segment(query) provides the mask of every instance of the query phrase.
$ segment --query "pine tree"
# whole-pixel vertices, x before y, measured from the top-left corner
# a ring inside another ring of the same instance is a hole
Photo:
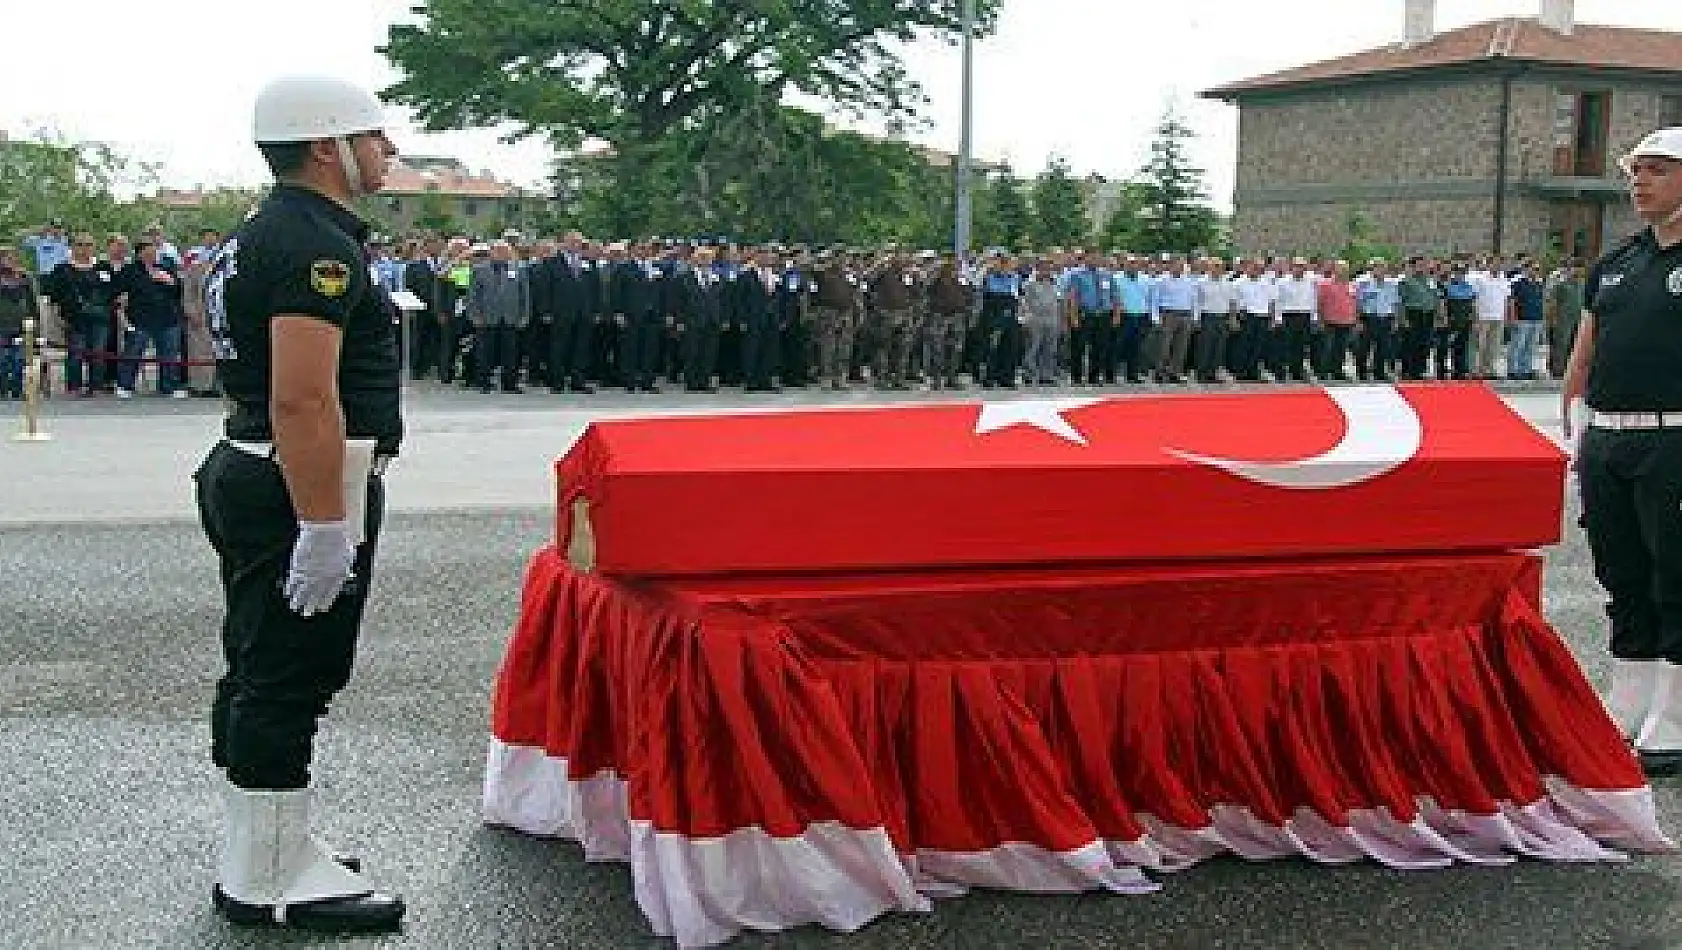
[[[1023,189],[1023,183],[1008,168],[989,178],[978,203],[978,230],[985,245],[1020,250],[1026,245],[1033,226],[1029,205]]]
[[[1174,108],[1170,106],[1155,132],[1150,159],[1141,171],[1149,200],[1149,208],[1141,229],[1141,239],[1151,245],[1147,250],[1183,253],[1209,247],[1217,236],[1216,214],[1207,204],[1208,197],[1204,170],[1192,166],[1187,155],[1187,145],[1196,135],[1183,121]]]
[[[1047,167],[1037,178],[1033,187],[1032,236],[1036,245],[1042,249],[1054,246],[1069,246],[1081,244],[1088,230],[1085,198],[1081,184],[1072,177],[1067,161],[1060,156],[1053,156]]]

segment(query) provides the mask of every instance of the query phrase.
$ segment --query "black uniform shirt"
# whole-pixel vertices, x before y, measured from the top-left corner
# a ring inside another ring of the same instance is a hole
[[[1590,310],[1595,316],[1594,352],[1584,399],[1591,409],[1610,412],[1682,411],[1682,246],[1660,250],[1650,228],[1606,254],[1590,272],[1586,286]]]
[[[394,306],[385,290],[372,281],[364,249],[369,227],[339,204],[307,189],[279,184],[252,217],[216,253],[206,279],[206,313],[222,386],[233,406],[225,427],[227,438],[243,441],[271,441],[273,436],[270,418],[270,320],[281,313],[316,317],[342,329],[338,384],[348,439],[377,439],[379,454],[395,454],[401,441],[400,372]]]

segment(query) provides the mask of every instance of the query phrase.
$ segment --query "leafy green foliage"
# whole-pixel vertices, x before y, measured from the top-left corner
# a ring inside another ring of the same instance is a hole
[[[415,8],[419,22],[394,25],[383,51],[402,77],[384,93],[390,101],[412,107],[426,129],[511,125],[511,137],[544,136],[565,151],[591,140],[606,141],[613,151],[562,168],[563,180],[579,180],[579,222],[616,235],[675,229],[692,217],[747,231],[798,238],[835,233],[842,218],[870,233],[880,207],[863,185],[893,177],[921,198],[898,230],[922,233],[923,217],[952,202],[922,182],[902,151],[873,148],[870,140],[827,134],[816,116],[781,106],[785,93],[802,92],[854,116],[875,115],[899,126],[915,121],[927,96],[908,74],[896,47],[929,35],[954,40],[959,32],[961,0],[425,0]],[[1000,0],[977,0],[978,32],[990,31]],[[845,194],[848,208],[830,199]]]
[[[1024,183],[1008,169],[989,177],[984,187],[978,191],[976,203],[976,236],[983,247],[1001,247],[1016,251],[1026,250],[1030,243],[1030,235],[1033,229],[1033,218]]]
[[[238,225],[257,198],[255,191],[231,190],[209,193],[201,204],[191,207],[166,206],[146,197],[125,197],[157,183],[157,169],[105,145],[75,143],[48,132],[39,132],[29,139],[0,141],[0,241],[14,240],[53,220],[61,220],[71,231],[87,231],[101,240],[109,232],[133,236],[152,224],[161,224],[169,235],[180,240],[191,240],[205,227],[225,232]]]
[[[1156,213],[1153,204],[1153,192],[1149,185],[1140,181],[1131,181],[1120,184],[1113,205],[1104,221],[1099,243],[1103,249],[1139,253],[1151,253],[1161,250],[1154,246],[1147,222]]]
[[[517,135],[548,134],[565,146],[592,136],[622,146],[630,139],[646,142],[695,118],[736,111],[747,99],[799,91],[857,113],[911,119],[926,99],[921,87],[909,77],[894,46],[931,34],[951,38],[959,31],[960,0],[424,0],[414,9],[421,22],[393,25],[384,52],[403,77],[385,92],[391,101],[413,107],[428,129],[514,124]],[[977,0],[978,28],[990,30],[1000,0]]]
[[[1210,249],[1219,237],[1219,221],[1209,204],[1204,170],[1192,166],[1185,148],[1195,134],[1171,106],[1158,125],[1151,147],[1151,156],[1141,173],[1149,198],[1150,210],[1140,230],[1140,240],[1147,249],[1183,253]]]
[[[1032,189],[1033,207],[1031,230],[1034,243],[1040,248],[1077,246],[1084,243],[1088,228],[1085,196],[1082,184],[1072,176],[1067,161],[1060,156],[1054,156],[1036,179]]]

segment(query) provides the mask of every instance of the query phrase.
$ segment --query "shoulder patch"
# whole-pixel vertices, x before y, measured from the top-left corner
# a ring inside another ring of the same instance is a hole
[[[1669,292],[1674,296],[1682,296],[1682,266],[1673,270],[1668,274],[1666,285]]]
[[[310,267],[310,284],[313,289],[324,296],[335,298],[342,296],[348,291],[351,280],[351,273],[348,265],[338,260],[325,259],[315,261]]]

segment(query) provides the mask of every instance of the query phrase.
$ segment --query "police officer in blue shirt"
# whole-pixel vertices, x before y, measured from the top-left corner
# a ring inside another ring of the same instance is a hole
[[[1102,259],[1096,252],[1085,254],[1083,266],[1068,274],[1068,295],[1073,313],[1074,330],[1071,336],[1070,368],[1072,381],[1076,386],[1084,382],[1095,386],[1101,382],[1105,366],[1109,363],[1112,337],[1118,318],[1111,277],[1102,267]]]
[[[1016,388],[1021,349],[1021,326],[1018,315],[1023,279],[1008,256],[999,253],[991,258],[982,283],[982,321],[987,337],[987,356],[985,369],[984,386],[993,387]]]

